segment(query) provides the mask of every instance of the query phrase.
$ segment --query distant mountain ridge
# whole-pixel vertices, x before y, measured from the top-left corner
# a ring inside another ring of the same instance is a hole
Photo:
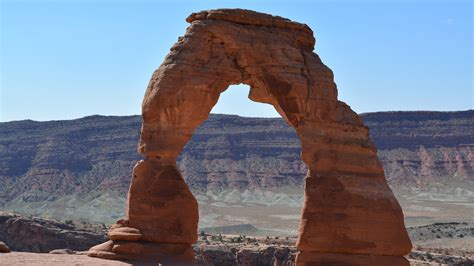
[[[90,116],[80,119],[59,121],[37,122],[29,120],[0,123],[0,208],[31,213],[41,211],[55,216],[67,214],[78,216],[93,215],[92,220],[103,221],[120,217],[124,198],[128,189],[132,167],[141,157],[136,151],[141,123],[141,116]],[[300,143],[293,129],[280,118],[249,118],[230,115],[211,114],[209,119],[197,130],[179,158],[179,166],[189,185],[200,201],[247,202],[270,201],[274,204],[285,204],[297,207],[300,199],[290,195],[300,195],[306,168],[299,158]],[[365,123],[370,129],[371,138],[376,145],[388,179],[392,187],[422,186],[427,184],[474,181],[474,110],[454,112],[383,112],[362,114]],[[261,193],[257,195],[235,194],[233,190],[240,191],[264,190],[275,193]],[[101,210],[92,215],[90,210]]]
[[[379,150],[402,148],[415,149],[421,146],[428,148],[432,148],[437,146],[452,147],[467,145],[474,145],[473,123],[474,110],[467,111],[447,112],[413,111],[409,112],[385,112],[365,113],[360,115],[364,118],[365,123],[370,129],[371,138]]]

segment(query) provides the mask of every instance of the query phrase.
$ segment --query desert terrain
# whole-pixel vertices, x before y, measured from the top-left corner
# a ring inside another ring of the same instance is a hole
[[[46,245],[36,238],[12,239],[5,214],[0,221],[0,240],[9,244],[13,251],[8,258],[13,259],[17,251],[43,253],[66,248],[79,251],[104,240],[107,227],[122,216],[132,166],[140,158],[135,151],[139,133],[140,117],[109,117],[94,116],[76,120],[43,122],[23,121],[0,123],[0,181],[5,185],[0,188],[0,210],[13,211],[38,230],[28,235],[41,233],[58,240]],[[255,242],[247,243],[247,237],[258,240],[258,247],[275,246],[292,247],[297,233],[303,197],[303,183],[306,167],[299,158],[300,145],[294,131],[280,119],[248,118],[226,115],[212,115],[198,130],[179,158],[179,166],[199,203],[200,213],[199,228],[207,237],[196,245],[210,254],[216,250],[229,250],[230,261],[236,259],[236,251],[232,252],[232,246],[255,248]],[[399,112],[371,113],[362,115],[379,150],[379,157],[384,166],[389,183],[404,211],[406,225],[414,246],[410,259],[421,261],[463,263],[473,258],[474,181],[473,177],[474,157],[474,111],[459,112]],[[231,240],[246,235],[236,244]],[[48,231],[38,228],[56,228]],[[220,233],[222,240],[215,240]]]
[[[105,241],[108,228],[101,224],[93,224],[69,220],[64,222],[10,213],[0,212],[0,232],[1,240],[8,243],[13,252],[0,254],[0,265],[64,265],[64,263],[78,265],[147,265],[146,263],[111,261],[103,260],[86,256],[87,249],[91,246]],[[293,265],[297,251],[295,246],[296,235],[291,236],[277,235],[275,231],[262,230],[248,224],[240,225],[202,228],[199,234],[199,240],[193,247],[198,265],[275,265]],[[459,223],[439,223],[422,226],[407,227],[407,229],[415,247],[407,257],[412,265],[472,265],[474,261],[474,223],[463,222]],[[272,235],[261,236],[266,233]]]

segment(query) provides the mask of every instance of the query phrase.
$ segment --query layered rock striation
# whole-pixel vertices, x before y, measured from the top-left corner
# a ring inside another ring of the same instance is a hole
[[[300,252],[297,258],[297,265],[337,263],[402,265],[408,263],[402,256],[410,252],[411,244],[404,226],[402,210],[387,184],[374,146],[369,139],[369,133],[361,118],[344,103],[337,100],[337,91],[332,72],[313,51],[315,42],[312,31],[308,26],[282,18],[247,10],[233,9],[222,9],[195,13],[186,18],[191,25],[171,50],[158,70],[152,76],[142,104],[142,126],[138,151],[146,158],[135,165],[128,195],[126,217],[115,225],[109,233],[110,241],[92,248],[88,255],[106,258],[124,259],[148,259],[162,263],[195,264],[191,246],[197,239],[198,206],[176,165],[177,158],[199,125],[205,121],[220,95],[229,85],[244,83],[251,87],[249,96],[251,100],[273,105],[286,122],[294,128],[301,143],[301,157],[308,167],[305,183],[305,197],[297,246]]]
[[[0,122],[0,207],[32,214],[39,214],[61,218],[89,219],[96,222],[107,222],[124,209],[122,205],[112,206],[109,202],[123,197],[129,188],[130,174],[135,163],[141,157],[135,153],[141,122],[140,116],[118,117],[92,116],[74,120],[40,122],[28,121]],[[300,142],[294,130],[280,118],[252,118],[227,115],[211,114],[209,118],[199,127],[178,158],[178,167],[194,194],[217,194],[226,189],[283,191],[289,189],[301,190],[307,168],[300,158]],[[390,185],[397,188],[410,187],[428,188],[438,183],[450,184],[454,181],[464,184],[474,176],[474,111],[453,112],[384,112],[361,114],[365,124],[370,128],[370,136],[377,147],[379,157]],[[97,199],[107,202],[108,210],[96,204]],[[80,197],[83,201],[72,202],[71,197]],[[106,195],[109,199],[95,198]],[[84,165],[78,168],[80,160]],[[66,201],[74,205],[64,205]]]

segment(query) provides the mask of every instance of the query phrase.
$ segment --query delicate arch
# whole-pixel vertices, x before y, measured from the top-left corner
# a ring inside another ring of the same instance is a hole
[[[220,95],[229,85],[243,83],[250,86],[250,100],[272,104],[284,119],[295,128],[302,145],[301,159],[308,165],[309,170],[305,180],[305,198],[298,242],[298,264],[331,262],[340,263],[361,260],[374,265],[386,264],[387,260],[394,265],[407,263],[401,256],[410,252],[411,244],[404,227],[402,210],[385,180],[383,169],[376,155],[376,149],[370,141],[368,131],[360,117],[344,103],[337,100],[337,91],[332,72],[313,51],[315,41],[311,30],[308,26],[277,17],[246,10],[224,9],[194,13],[186,19],[191,25],[171,50],[158,70],[154,72],[146,91],[142,106],[143,123],[138,151],[147,158],[135,167],[128,198],[126,219],[118,223],[109,233],[111,241],[107,247],[92,249],[91,255],[100,256],[101,252],[109,252],[115,256],[136,258],[150,255],[150,249],[161,254],[157,260],[165,260],[166,255],[182,261],[192,262],[192,251],[189,246],[196,241],[198,217],[197,204],[176,166],[176,159],[198,126],[205,121]],[[141,247],[132,254],[117,249],[115,241],[128,241],[120,245],[133,245]]]

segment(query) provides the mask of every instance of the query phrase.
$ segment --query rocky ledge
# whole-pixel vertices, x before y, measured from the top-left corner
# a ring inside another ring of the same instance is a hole
[[[94,225],[82,224],[74,225],[72,221],[68,221],[62,222],[32,217],[21,216],[13,213],[0,212],[0,241],[5,242],[8,247],[13,251],[34,252],[40,252],[44,253],[59,249],[82,250],[86,250],[95,245],[106,240],[105,231],[106,228],[102,225]]]

